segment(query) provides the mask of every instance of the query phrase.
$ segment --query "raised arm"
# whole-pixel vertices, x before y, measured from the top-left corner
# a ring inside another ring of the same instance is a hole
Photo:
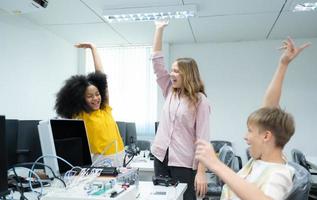
[[[279,103],[281,95],[284,78],[289,64],[296,56],[300,54],[301,51],[310,45],[309,43],[306,43],[300,46],[301,47],[296,47],[292,39],[291,38],[287,38],[287,40],[283,41],[283,45],[279,48],[284,50],[284,51],[279,60],[279,63],[276,71],[265,93],[262,105],[262,107],[279,107]]]
[[[94,63],[95,71],[104,72],[103,70],[103,66],[99,55],[97,51],[97,49],[94,44],[86,42],[84,43],[79,43],[75,45],[75,47],[80,48],[87,48],[91,49],[92,54]]]
[[[168,21],[166,20],[160,20],[155,22],[156,27],[154,37],[153,48],[153,52],[161,51],[162,49],[162,41],[164,28],[168,25]]]

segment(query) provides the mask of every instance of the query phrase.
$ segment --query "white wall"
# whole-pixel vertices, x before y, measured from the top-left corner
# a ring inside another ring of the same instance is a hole
[[[193,57],[198,63],[207,91],[208,98],[212,107],[211,124],[211,139],[215,140],[220,139],[232,141],[237,151],[245,160],[245,150],[247,146],[244,141],[243,137],[246,131],[246,120],[249,114],[260,106],[265,90],[271,79],[276,68],[278,59],[281,54],[275,49],[280,46],[281,41],[259,41],[257,42],[219,43],[197,44],[182,44],[171,45],[170,50],[170,59],[172,63],[177,57]],[[310,41],[314,44],[302,53],[290,66],[284,84],[284,88],[282,96],[281,106],[294,115],[296,123],[296,132],[290,142],[286,147],[285,152],[288,156],[291,148],[299,148],[307,154],[317,156],[316,143],[314,139],[317,135],[317,92],[317,38],[312,39],[298,40],[295,42],[299,44],[305,41]]]
[[[55,95],[62,85],[64,80],[73,74],[77,73],[77,52],[73,45],[34,24],[20,17],[11,15],[6,15],[0,12],[0,62],[0,114],[4,114],[7,118],[30,119],[47,119],[56,115],[53,109],[55,101]]]
[[[246,120],[249,113],[259,107],[265,90],[275,70],[279,54],[275,49],[280,45],[280,41],[260,41],[258,42],[222,43],[165,45],[166,62],[172,63],[175,58],[187,56],[195,58],[199,65],[206,87],[209,101],[212,107],[211,126],[211,138],[228,140],[233,141],[235,148],[244,158],[246,145],[242,138],[246,130]],[[58,37],[46,30],[19,17],[0,14],[0,43],[1,47],[0,60],[0,114],[4,114],[7,118],[30,119],[45,119],[56,116],[54,111],[55,95],[62,85],[64,80],[77,73],[77,64],[78,54],[73,45]],[[317,38],[304,40],[295,40],[299,43],[306,41],[311,41],[313,45],[291,64],[285,82],[281,105],[295,116],[296,124],[296,133],[286,148],[286,153],[289,154],[289,150],[295,147],[301,149],[308,155],[317,155],[314,138],[316,138],[317,130],[315,124],[317,120],[317,97],[316,93],[317,85]],[[163,99],[160,95],[158,104],[159,114],[163,103]]]

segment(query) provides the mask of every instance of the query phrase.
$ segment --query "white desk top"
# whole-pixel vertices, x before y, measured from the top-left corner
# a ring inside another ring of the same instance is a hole
[[[136,186],[132,186],[116,198],[108,198],[102,195],[98,196],[89,196],[81,190],[81,191],[77,190],[77,192],[75,187],[69,191],[62,188],[61,189],[51,188],[46,188],[47,194],[40,199],[42,200],[79,200],[88,199],[97,200],[101,199],[105,200],[109,199],[114,200],[134,200],[132,199],[141,200],[183,200],[183,194],[187,188],[187,185],[183,183],[179,183],[177,187],[154,186],[152,182],[147,182],[139,181],[138,192]],[[36,200],[37,194],[27,192],[26,195],[29,200]],[[14,199],[20,199],[17,192],[15,196],[14,194]]]
[[[154,161],[149,159],[150,158],[145,158],[141,155],[143,155],[141,152],[141,154],[133,158],[133,159],[129,165],[130,167],[135,168],[139,168],[139,172],[140,171],[154,172]]]
[[[183,195],[185,191],[187,188],[187,184],[183,183],[179,183],[176,187],[171,186],[169,187],[156,185],[155,187],[152,182],[146,182],[140,181],[139,184],[139,192],[140,194],[137,199],[138,200],[181,200],[183,199]]]
[[[88,200],[86,199],[93,200],[131,200],[131,196],[136,196],[137,194],[137,190],[135,186],[131,186],[126,190],[114,198],[110,198],[109,192],[107,195],[106,193],[102,195],[89,195],[82,189],[82,185],[80,186],[65,190],[66,189],[55,189],[50,192],[41,198],[41,200]]]

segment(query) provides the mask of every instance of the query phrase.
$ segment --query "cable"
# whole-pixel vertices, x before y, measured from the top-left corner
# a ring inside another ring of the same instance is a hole
[[[44,156],[40,156],[39,159],[38,157],[32,166],[31,170],[35,170],[34,169],[35,164],[39,163],[39,160],[46,157],[52,158],[56,158],[61,160],[71,167],[72,168],[74,168],[74,166],[70,163],[61,157],[54,155],[42,155]]]
[[[14,167],[27,166],[32,166],[33,164],[47,167],[52,173],[53,177],[61,181],[65,187],[66,189],[66,184],[60,177],[56,176],[56,175],[51,167],[45,164],[39,162],[37,163],[30,162],[26,163],[19,163],[15,165],[14,166]],[[27,177],[30,177],[30,173],[29,171],[29,176]],[[30,183],[30,180],[29,181]]]
[[[128,164],[133,160],[134,156],[134,154],[125,154],[123,162],[123,167],[127,167]],[[126,162],[126,157],[128,156],[132,156],[130,157],[129,158],[128,162]]]
[[[17,184],[20,183],[20,188],[17,187],[17,188],[20,193],[20,200],[29,200],[24,196],[23,185],[22,187],[22,182],[16,172],[14,166],[12,169],[14,174],[17,178],[16,182]]]
[[[92,167],[101,160],[102,157],[106,151],[110,148],[112,144],[115,144],[115,151],[116,149],[115,153],[117,164],[119,163],[118,158],[118,149],[117,140],[113,140],[112,142],[105,146],[102,152],[99,157],[97,157],[95,161],[91,164],[91,168]]]
[[[35,165],[38,164],[40,159],[47,157],[52,158],[56,158],[61,160],[71,167],[72,169],[77,168],[82,169],[82,168],[78,166],[74,166],[70,163],[64,159],[58,156],[54,155],[44,155],[42,156],[41,156],[38,158],[36,160],[33,164],[31,170],[34,170]],[[63,182],[66,188],[67,186],[66,184],[63,180]],[[62,179],[57,178],[60,180]],[[29,176],[30,178],[30,173]]]
[[[32,191],[32,192],[37,193],[39,194],[37,198],[40,199],[40,198],[43,194],[43,184],[39,176],[33,171],[28,168],[22,167],[34,175],[38,180],[41,186],[41,192],[39,192],[35,191],[33,187],[32,186],[31,182],[29,180],[29,186]],[[22,189],[23,192],[23,190],[22,181],[20,179],[15,170],[15,167],[12,167],[13,171],[20,183],[20,185]],[[24,195],[23,193],[24,200],[25,199],[27,199]],[[20,200],[22,197],[21,195],[21,197]]]

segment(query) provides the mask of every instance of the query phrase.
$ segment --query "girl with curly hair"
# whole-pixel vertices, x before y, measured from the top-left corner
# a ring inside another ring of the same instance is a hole
[[[97,161],[101,163],[105,163],[102,161],[111,161],[113,166],[122,165],[124,154],[124,145],[116,123],[112,115],[112,109],[109,105],[109,99],[107,82],[107,78],[103,71],[103,67],[96,48],[92,43],[80,43],[74,46],[78,48],[87,48],[91,49],[94,62],[95,72],[87,75],[75,75],[66,80],[65,84],[57,94],[55,108],[58,115],[64,118],[81,119],[85,122],[91,153],[93,154],[93,161]]]
[[[179,58],[174,62],[170,74],[165,68],[162,51],[162,37],[164,28],[169,23],[165,21],[157,21],[154,39],[152,62],[153,62],[154,71],[157,77],[157,82],[162,90],[165,101],[159,125],[151,150],[152,154],[155,156],[154,163],[155,176],[168,176],[179,181],[187,184],[187,189],[184,194],[184,200],[192,200],[196,199],[196,194],[199,196],[204,196],[207,189],[207,182],[205,172],[205,167],[199,163],[195,161],[194,157],[195,149],[195,142],[198,138],[209,142],[209,123],[210,107],[205,92],[203,83],[200,76],[197,64],[193,58]]]

